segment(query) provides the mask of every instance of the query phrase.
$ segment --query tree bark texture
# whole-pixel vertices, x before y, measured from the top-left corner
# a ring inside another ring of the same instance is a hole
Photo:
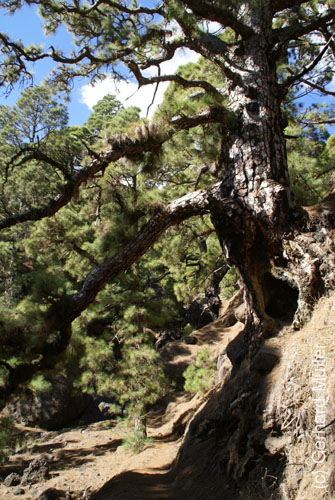
[[[274,331],[276,321],[292,306],[295,313],[294,323],[297,328],[307,318],[317,296],[335,284],[334,265],[334,205],[332,195],[316,207],[304,209],[295,206],[289,184],[284,134],[285,122],[282,115],[281,106],[287,88],[279,83],[276,72],[277,40],[272,31],[273,11],[291,3],[275,1],[272,6],[265,2],[242,3],[244,25],[228,17],[225,11],[223,18],[241,37],[238,43],[228,45],[209,35],[197,39],[188,34],[188,25],[183,26],[190,47],[214,62],[221,68],[226,84],[225,91],[234,120],[227,120],[225,108],[215,107],[199,115],[174,119],[164,132],[147,131],[146,136],[113,138],[106,152],[98,155],[89,165],[73,175],[63,187],[58,197],[42,208],[11,216],[0,222],[0,229],[8,228],[18,223],[50,216],[66,205],[84,182],[98,172],[103,172],[108,164],[122,157],[158,148],[177,131],[206,123],[221,123],[223,145],[218,162],[223,165],[222,180],[218,183],[157,208],[156,212],[121,253],[101,263],[87,276],[78,292],[58,303],[48,311],[43,327],[48,333],[59,332],[56,341],[45,346],[35,362],[10,370],[8,386],[0,395],[4,399],[23,381],[40,369],[55,364],[57,355],[65,350],[71,338],[71,324],[95,299],[100,290],[120,273],[125,271],[144,254],[167,228],[193,216],[209,213],[222,246],[230,262],[237,266],[245,285],[246,316],[245,339],[249,356],[254,353],[262,337]],[[199,16],[210,6],[194,0],[189,0],[185,3]],[[281,36],[286,36],[282,29]]]
[[[271,21],[260,13],[254,12],[250,18],[255,34],[248,37],[247,43],[239,45],[230,58],[232,63],[229,69],[235,77],[228,82],[226,91],[230,102],[230,107],[235,113],[236,119],[234,128],[225,132],[226,147],[222,160],[224,165],[222,187],[221,191],[225,209],[220,208],[220,203],[214,203],[211,207],[212,220],[228,259],[237,266],[245,285],[246,294],[247,316],[245,332],[249,354],[254,352],[263,335],[270,335],[275,325],[275,320],[283,315],[287,306],[296,308],[294,323],[296,328],[307,318],[314,300],[328,286],[334,281],[331,269],[334,251],[331,235],[333,224],[332,217],[323,217],[323,222],[311,223],[310,214],[296,207],[289,186],[284,131],[285,123],[281,110],[283,91],[277,80],[276,69],[271,59],[271,48],[268,44]],[[317,234],[311,233],[312,225]],[[319,232],[324,227],[324,234]],[[326,259],[325,251],[330,257]]]

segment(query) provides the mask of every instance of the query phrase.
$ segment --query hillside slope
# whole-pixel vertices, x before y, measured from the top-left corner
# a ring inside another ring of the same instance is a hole
[[[244,500],[270,499],[297,500],[329,500],[335,498],[335,443],[334,439],[335,389],[335,294],[322,299],[316,307],[311,321],[300,331],[295,331],[287,326],[282,328],[277,336],[266,340],[257,357],[250,363],[244,362],[233,371],[223,348],[220,357],[221,372],[220,383],[209,393],[188,425],[176,459],[168,470],[134,471],[122,474],[111,480],[98,492],[92,496],[92,500],[120,500],[129,499],[144,500],[148,498],[179,500],[230,500],[234,498]]]
[[[305,500],[329,500],[335,498],[335,442],[334,438],[335,390],[335,293],[320,300],[309,323],[298,332],[285,325],[277,335],[266,340],[257,357],[250,363],[244,361],[233,369],[227,353],[233,358],[239,349],[238,336],[244,325],[238,322],[232,326],[231,311],[237,304],[226,304],[221,317],[216,321],[192,334],[194,344],[186,344],[182,341],[168,344],[162,354],[168,369],[178,377],[181,370],[195,359],[197,353],[204,346],[208,347],[217,361],[216,385],[202,397],[180,392],[174,394],[148,416],[148,434],[153,440],[141,453],[135,454],[125,450],[121,445],[125,430],[117,426],[108,429],[104,423],[49,433],[26,428],[26,435],[36,435],[26,453],[17,453],[1,471],[2,475],[12,471],[21,472],[31,459],[43,455],[48,459],[50,470],[49,479],[27,487],[19,498],[26,500],[37,500],[42,492],[51,487],[55,499],[126,500],[166,499],[175,500],[258,500],[262,499]],[[15,488],[0,484],[0,498],[11,500],[19,497],[13,493]]]

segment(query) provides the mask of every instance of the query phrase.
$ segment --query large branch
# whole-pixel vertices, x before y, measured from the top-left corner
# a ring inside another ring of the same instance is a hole
[[[335,9],[329,9],[323,13],[319,16],[315,16],[311,19],[305,22],[295,23],[289,26],[273,30],[273,42],[281,44],[281,45],[285,44],[291,40],[294,40],[304,35],[311,33],[312,31],[321,29],[323,27],[327,26],[327,24],[335,21]]]
[[[283,10],[301,5],[305,3],[308,3],[308,0],[273,0],[271,3],[271,9],[274,13],[279,12]]]
[[[16,214],[14,214],[4,219],[0,220],[0,230],[11,227],[19,223],[27,221],[36,221],[53,215],[70,202],[77,193],[82,184],[99,172],[104,171],[109,164],[116,161],[125,156],[133,156],[145,152],[151,151],[159,147],[177,132],[181,130],[189,129],[196,126],[214,122],[225,123],[227,116],[227,111],[223,108],[219,106],[214,106],[203,112],[196,115],[182,117],[173,119],[170,125],[161,130],[155,127],[147,128],[143,131],[139,127],[139,134],[135,130],[133,136],[116,134],[109,139],[110,147],[106,152],[98,154],[87,167],[81,169],[74,174],[63,187],[58,195],[43,207],[35,208]]]
[[[220,23],[224,27],[228,27],[232,28],[235,32],[243,37],[247,37],[253,34],[253,30],[249,27],[237,19],[227,8],[221,7],[212,2],[205,2],[202,0],[183,0],[183,4],[191,9],[195,15],[207,20]]]
[[[71,322],[85,309],[92,303],[97,294],[105,285],[116,277],[120,273],[126,270],[143,255],[170,226],[178,224],[191,217],[208,213],[210,209],[212,199],[220,196],[220,190],[221,182],[218,182],[208,187],[188,194],[179,199],[167,204],[163,204],[155,210],[157,211],[152,217],[143,227],[136,237],[129,243],[119,255],[105,261],[97,267],[88,275],[83,284],[81,290],[70,298],[68,309],[62,321]]]
[[[212,199],[220,200],[222,196],[221,191],[221,181],[217,183],[198,191],[186,195],[168,204],[162,204],[151,218],[143,227],[132,241],[117,255],[105,261],[96,267],[86,278],[79,292],[60,301],[52,306],[48,312],[44,323],[40,330],[48,333],[59,332],[56,340],[45,345],[40,353],[36,353],[36,360],[13,367],[8,364],[2,363],[8,372],[6,385],[0,389],[0,400],[6,400],[17,389],[19,385],[31,379],[34,374],[43,369],[51,369],[59,360],[59,355],[65,351],[71,340],[71,324],[94,300],[99,292],[118,275],[130,268],[132,264],[139,260],[153,245],[157,240],[170,226],[178,224],[191,217],[208,213],[212,205]]]

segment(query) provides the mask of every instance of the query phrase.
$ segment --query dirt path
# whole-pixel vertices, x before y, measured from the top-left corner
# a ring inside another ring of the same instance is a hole
[[[121,446],[124,433],[116,429],[106,429],[102,423],[92,425],[81,429],[48,433],[26,428],[25,432],[26,436],[35,436],[34,443],[27,452],[14,455],[2,470],[3,475],[15,472],[22,474],[23,470],[31,460],[42,455],[47,458],[50,469],[50,479],[34,485],[22,487],[24,494],[18,495],[13,494],[20,486],[7,487],[1,482],[0,487],[0,499],[13,500],[19,498],[26,500],[37,499],[43,491],[49,488],[54,488],[62,492],[70,491],[73,498],[82,498],[85,491],[90,494],[99,489],[111,478],[125,471],[138,469],[144,472],[158,472],[169,467],[176,456],[179,446],[179,441],[166,442],[158,441],[151,444],[139,454],[128,452]]]
[[[126,431],[119,426],[102,422],[74,429],[63,429],[59,431],[49,432],[29,428],[19,427],[26,439],[25,449],[17,450],[5,467],[0,468],[0,473],[3,477],[12,472],[21,473],[34,458],[44,456],[49,463],[50,475],[49,479],[30,486],[17,486],[7,487],[0,481],[0,500],[37,500],[42,493],[51,487],[60,493],[54,498],[68,500],[86,499],[99,500],[129,500],[164,499],[171,498],[171,480],[170,469],[176,459],[185,427],[201,404],[201,397],[184,393],[174,394],[164,410],[152,412],[148,419],[147,434],[153,440],[141,453],[135,454],[126,450],[121,445]],[[197,353],[204,345],[209,346],[215,358],[227,342],[239,332],[240,326],[225,328],[220,318],[215,322],[192,334],[197,340],[196,345],[185,345],[180,340],[168,346],[168,362],[172,371],[192,363]],[[20,495],[16,494],[19,488],[23,489]],[[174,494],[174,500],[178,500],[178,495]]]
[[[137,454],[127,450],[121,445],[126,432],[120,425],[112,426],[106,421],[79,428],[50,432],[19,426],[18,429],[26,439],[25,450],[18,450],[1,469],[1,475],[4,477],[13,471],[21,475],[23,471],[33,459],[43,456],[47,459],[50,471],[50,478],[35,485],[6,487],[4,483],[0,483],[0,499],[12,500],[20,498],[24,500],[36,500],[48,488],[57,489],[60,498],[66,499],[66,491],[72,495],[67,498],[76,499],[89,498],[94,492],[99,490],[113,478],[127,471],[133,479],[129,484],[128,496],[120,496],[120,498],[135,499],[138,492],[138,482],[135,478],[151,477],[151,484],[145,498],[164,498],[164,489],[167,481],[166,474],[176,458],[185,426],[197,409],[201,400],[198,396],[193,397],[186,394],[174,395],[168,406],[165,413],[154,412],[149,418],[147,433],[151,441],[143,451]],[[18,495],[17,490],[21,488],[23,493]]]

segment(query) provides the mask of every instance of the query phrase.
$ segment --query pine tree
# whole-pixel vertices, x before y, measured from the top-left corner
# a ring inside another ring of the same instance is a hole
[[[36,160],[39,165],[53,166],[49,181],[36,171],[35,184],[20,195],[24,205],[12,198],[2,207],[3,255],[7,260],[18,231],[26,232],[34,220],[42,221],[32,228],[37,238],[40,226],[51,235],[64,234],[69,253],[53,250],[65,272],[49,273],[44,264],[34,272],[47,273],[32,286],[29,277],[19,325],[13,317],[4,319],[6,339],[14,330],[34,348],[24,350],[15,362],[8,357],[1,362],[4,380],[1,398],[5,399],[22,383],[40,370],[54,366],[55,360],[70,345],[72,324],[114,280],[122,278],[171,226],[182,225],[190,217],[209,215],[225,255],[238,270],[246,288],[247,316],[245,331],[246,352],[252,357],[263,336],[275,327],[276,316],[272,301],[284,296],[297,301],[294,324],[298,328],[308,317],[316,297],[334,285],[332,193],[312,211],[305,210],[294,200],[289,177],[285,130],[288,120],[284,109],[291,89],[313,88],[325,95],[331,79],[334,49],[333,34],[335,11],[331,1],[272,0],[226,1],[169,0],[154,7],[122,2],[64,2],[7,0],[0,6],[14,13],[24,4],[38,4],[46,32],[55,32],[58,26],[65,25],[74,37],[75,49],[70,55],[54,48],[46,51],[40,46],[25,47],[2,33],[0,37],[2,59],[0,82],[8,88],[31,79],[31,64],[48,57],[57,64],[49,80],[65,92],[77,76],[101,78],[106,71],[120,77],[120,61],[141,85],[170,81],[187,90],[171,116],[168,111],[152,124],[141,121],[119,132],[112,128],[103,145],[76,136],[74,156],[55,161],[51,150],[39,148],[37,136],[25,135],[36,142],[32,152],[26,147],[16,153],[16,144],[4,144],[13,160],[3,168],[4,184],[11,165],[20,163],[31,167]],[[191,48],[216,68],[216,72],[204,71],[201,79],[194,79],[187,67],[181,74],[146,76],[145,70],[170,60],[179,48]],[[174,157],[170,184],[181,178],[186,191],[166,190],[164,181],[169,175],[167,160],[163,170],[156,167],[166,144],[178,146],[185,145],[179,162]],[[195,180],[193,165],[201,168],[203,160],[214,164],[219,180],[208,185],[205,170],[198,181],[206,186],[196,192],[192,190]],[[92,224],[103,211],[106,218],[98,254]],[[68,226],[69,219],[80,234],[87,233],[84,247],[71,245]],[[305,176],[291,150],[293,175]],[[199,111],[192,97],[193,89],[204,94]],[[313,149],[318,140],[325,141],[327,137],[319,135],[310,143],[308,137],[301,140]],[[82,268],[70,265],[75,254],[80,255]],[[95,212],[89,199],[88,189],[95,191]],[[332,155],[330,141],[320,156]],[[218,32],[211,32],[211,21],[219,24]],[[114,217],[109,231],[106,221],[111,213]],[[201,132],[208,125],[209,140]],[[36,260],[42,263],[45,257],[36,254]],[[62,135],[62,130],[55,130],[54,137]],[[212,137],[219,137],[217,149]],[[100,182],[107,185],[102,192]],[[311,167],[328,170],[320,165]],[[36,304],[38,294],[43,299]],[[42,249],[44,235],[39,242]]]

